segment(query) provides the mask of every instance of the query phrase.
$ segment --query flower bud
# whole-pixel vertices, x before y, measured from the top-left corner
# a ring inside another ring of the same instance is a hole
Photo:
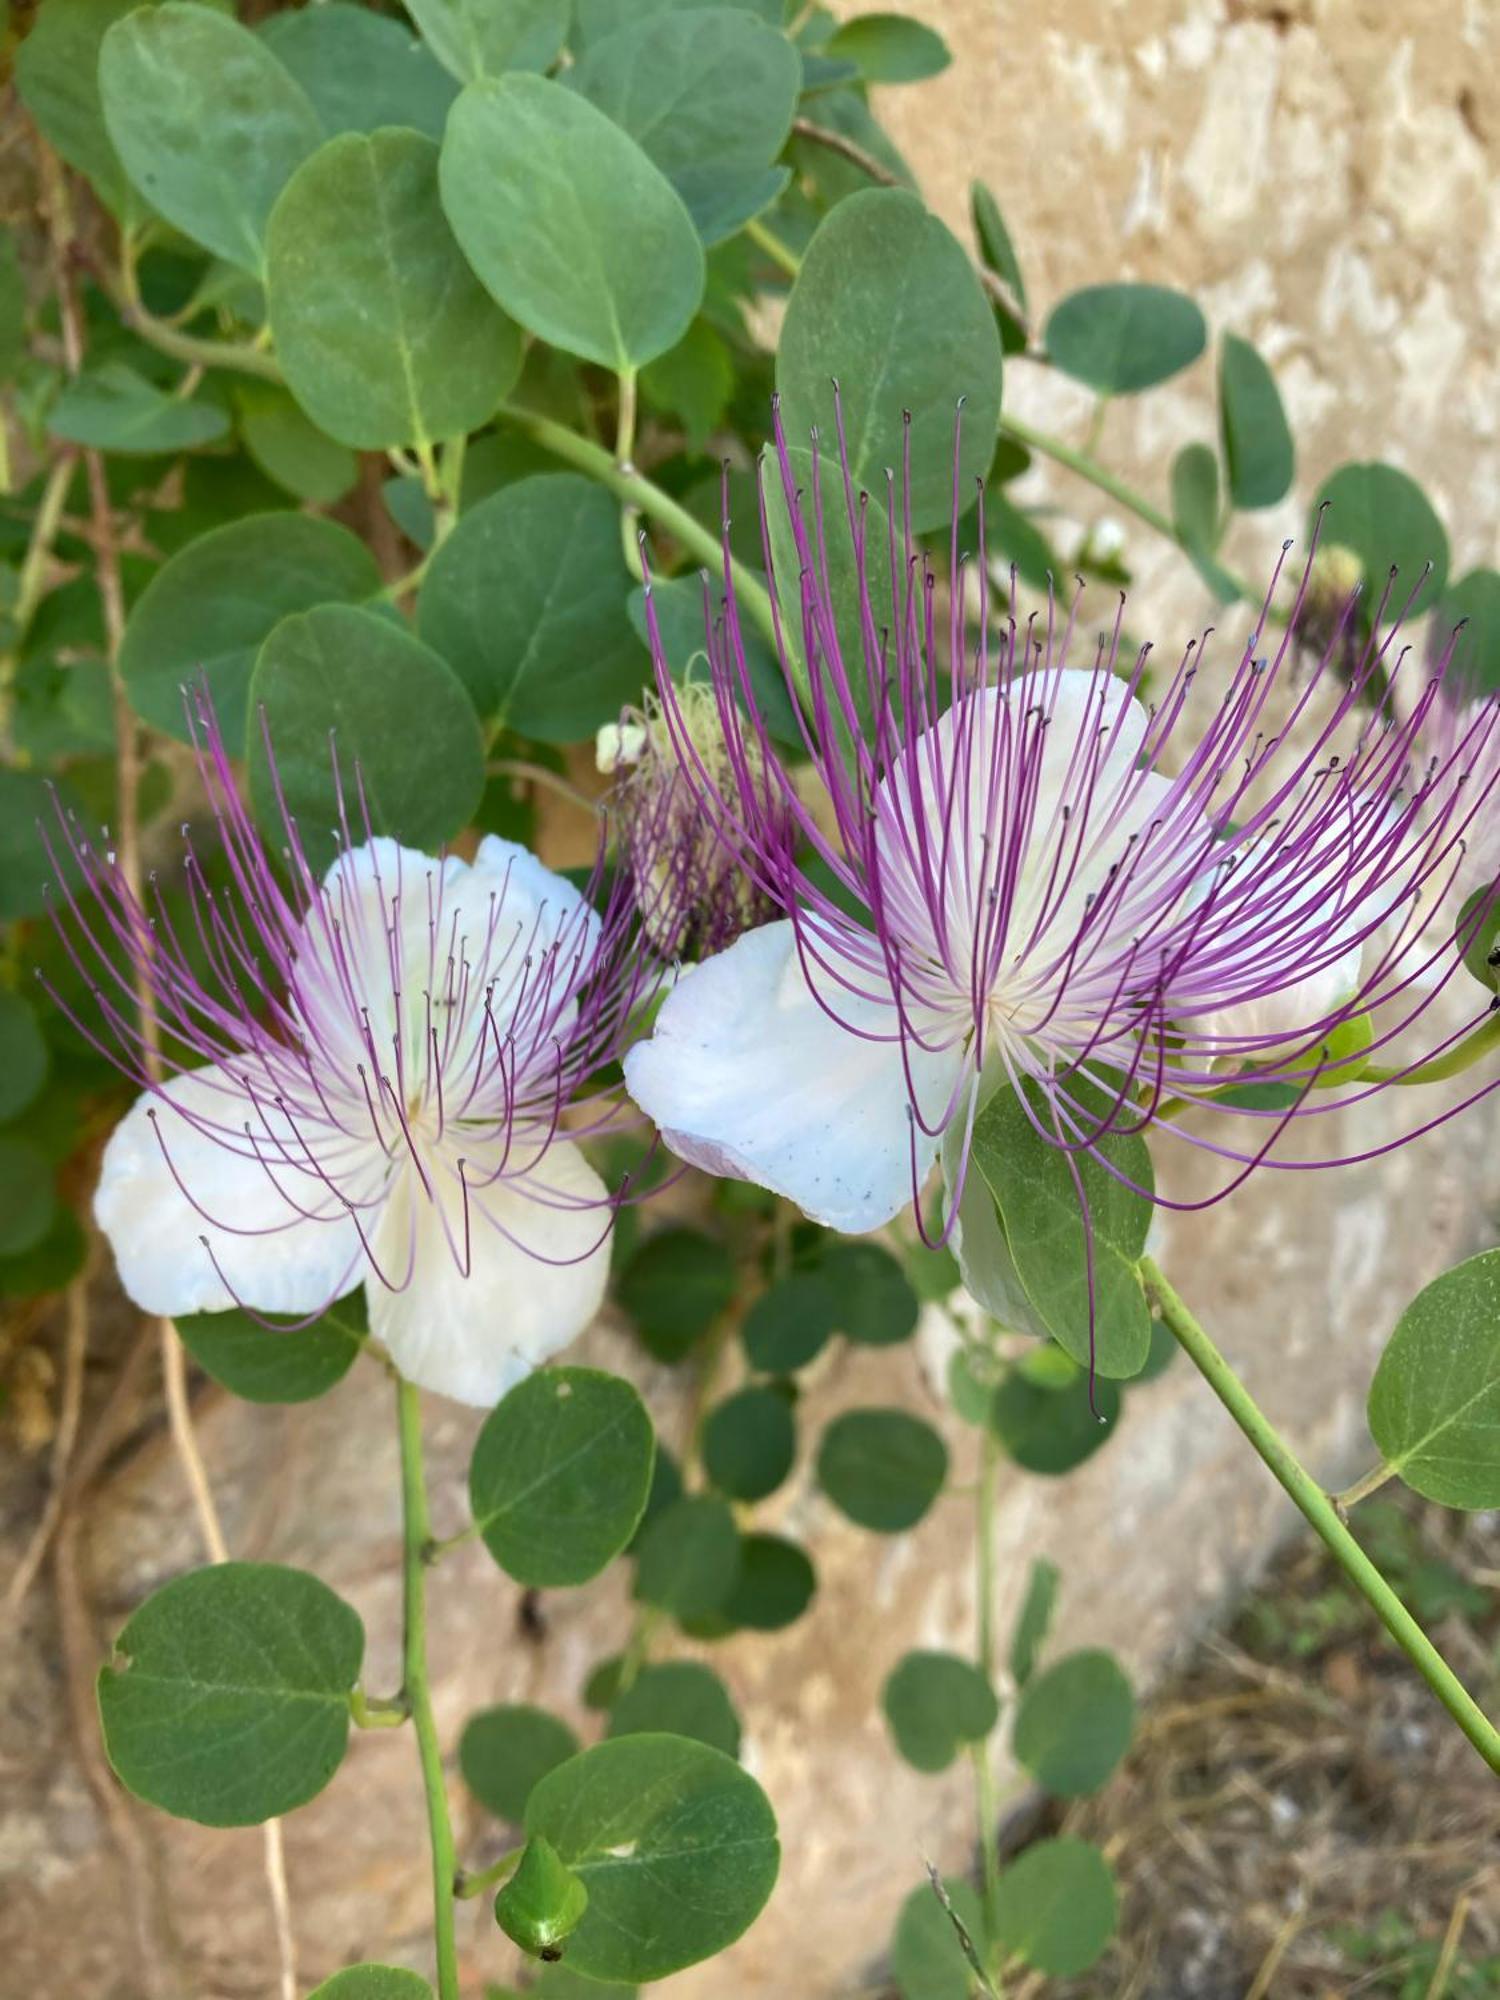
[[[566,1866],[550,1842],[536,1834],[528,1842],[514,1873],[497,1893],[494,1910],[497,1923],[524,1952],[549,1963],[561,1959],[563,1943],[582,1920],[589,1899],[583,1882]]]

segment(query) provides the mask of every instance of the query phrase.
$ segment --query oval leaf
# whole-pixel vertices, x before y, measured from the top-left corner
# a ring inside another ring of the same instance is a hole
[[[49,1052],[34,1010],[23,998],[0,987],[0,1123],[16,1117],[36,1097],[45,1082],[50,1063]]]
[[[97,194],[117,213],[131,200],[128,180],[105,126],[98,81],[100,47],[105,33],[116,21],[139,5],[139,0],[70,0],[70,4],[37,10],[15,56],[15,75],[20,97],[45,138],[68,163],[88,178]]]
[[[790,1374],[812,1362],[831,1336],[840,1316],[840,1302],[832,1286],[820,1272],[795,1273],[772,1284],[751,1306],[744,1323],[742,1335],[749,1365],[761,1372],[779,1375]]]
[[[970,2000],[975,1990],[974,1971],[957,1927],[960,1923],[974,1949],[987,1956],[983,1912],[979,1897],[971,1882],[952,1877],[943,1883],[948,1908],[928,1881],[912,1891],[903,1902],[892,1944],[892,1973],[903,2000]]]
[[[360,1351],[366,1328],[363,1291],[358,1290],[310,1323],[279,1330],[239,1310],[182,1315],[173,1324],[197,1363],[217,1382],[245,1400],[260,1403],[297,1403],[315,1398],[334,1386],[349,1370]]]
[[[733,1588],[720,1609],[731,1626],[759,1631],[779,1630],[797,1621],[815,1594],[816,1580],[812,1563],[802,1548],[784,1538],[768,1534],[753,1534],[741,1538],[739,1572]]]
[[[1086,1840],[1064,1837],[1038,1842],[1019,1855],[1001,1874],[996,1909],[996,1941],[1038,1970],[1057,1978],[1074,1977],[1094,1965],[1113,1936],[1117,1920],[1117,1901],[1113,1875],[1101,1851]]]
[[[1232,334],[1224,334],[1220,347],[1219,384],[1220,426],[1230,494],[1235,507],[1249,510],[1273,505],[1290,491],[1295,472],[1295,449],[1275,379],[1265,361],[1250,343]]]
[[[632,1320],[645,1345],[658,1360],[680,1360],[733,1300],[735,1284],[733,1263],[725,1246],[701,1232],[684,1228],[672,1228],[655,1232],[632,1255],[619,1276],[617,1301]]]
[[[724,1501],[713,1496],[695,1495],[677,1499],[652,1520],[640,1538],[635,1593],[638,1600],[667,1611],[681,1620],[700,1619],[720,1610],[737,1584],[740,1561],[740,1542],[730,1509]]]
[[[1072,1653],[1031,1681],[1022,1695],[1016,1717],[1013,1742],[1015,1756],[1045,1790],[1059,1797],[1076,1797],[1097,1791],[1114,1771],[1128,1749],[1134,1728],[1135,1706],[1131,1687],[1114,1656],[1100,1649]]]
[[[731,1757],[738,1757],[741,1733],[739,1719],[722,1680],[708,1667],[693,1661],[671,1661],[645,1665],[612,1706],[607,1733],[610,1737],[664,1731],[710,1745]]]
[[[1500,1249],[1474,1256],[1433,1281],[1405,1308],[1383,1354],[1369,1392],[1369,1427],[1383,1458],[1413,1491],[1447,1506],[1472,1510],[1500,1505]]]
[[[309,2000],[432,2000],[432,1990],[425,1980],[409,1970],[374,1964],[362,1964],[345,1969],[319,1985],[309,1996]]]
[[[795,1455],[796,1425],[787,1396],[771,1388],[751,1386],[737,1392],[708,1412],[700,1444],[705,1470],[710,1482],[729,1498],[749,1502],[768,1497],[789,1475]]]
[[[578,1752],[580,1745],[573,1731],[556,1716],[533,1706],[519,1704],[494,1707],[475,1714],[465,1727],[459,1746],[460,1767],[466,1784],[487,1810],[502,1820],[521,1824],[532,1789],[552,1770]]]
[[[1454,659],[1466,686],[1472,686],[1477,694],[1491,695],[1500,690],[1500,570],[1482,569],[1472,571],[1446,591],[1439,614],[1464,628],[1454,638]]]
[[[214,405],[168,394],[123,363],[112,362],[70,380],[47,413],[47,427],[53,436],[88,447],[120,454],[148,456],[190,450],[224,436],[230,426],[224,410]]]
[[[1323,545],[1351,549],[1360,559],[1367,595],[1366,612],[1369,617],[1389,588],[1388,616],[1406,607],[1412,616],[1428,607],[1441,592],[1448,572],[1449,550],[1446,532],[1423,491],[1409,475],[1389,465],[1374,462],[1343,465],[1323,483],[1310,510],[1310,529],[1317,526],[1320,510],[1327,506],[1322,526]]]
[[[1085,1372],[1070,1361],[1062,1382],[1040,1381],[1023,1366],[1012,1369],[991,1395],[988,1416],[989,1426],[1014,1462],[1032,1473],[1056,1477],[1070,1471],[1090,1457],[1108,1440],[1118,1420],[1122,1401],[1118,1386],[1103,1375],[1095,1380],[1092,1406]],[[1057,1349],[1043,1350],[1042,1355],[1056,1354]]]
[[[40,1245],[53,1221],[55,1205],[53,1175],[47,1159],[30,1140],[0,1132],[0,1257],[12,1257]]]
[[[1205,349],[1207,327],[1199,307],[1186,295],[1154,285],[1125,283],[1090,286],[1067,296],[1051,313],[1045,328],[1045,346],[1050,359],[1064,372],[1106,394],[1132,394],[1156,385],[1190,365]]]
[[[260,36],[308,94],[329,137],[346,132],[372,133],[384,127],[408,127],[440,142],[457,86],[451,77],[401,23],[344,0],[320,0],[317,5],[272,15],[258,26]]]
[[[817,1482],[836,1506],[857,1524],[881,1533],[897,1533],[912,1527],[924,1516],[943,1487],[949,1458],[942,1438],[929,1424],[898,1409],[853,1410],[835,1418],[823,1435],[817,1462]]]
[[[918,1300],[898,1260],[874,1243],[848,1243],[836,1244],[819,1261],[816,1274],[832,1289],[837,1301],[836,1328],[858,1345],[881,1346],[904,1342],[915,1330],[919,1313]]]
[[[937,76],[951,64],[951,54],[941,36],[920,22],[898,13],[880,13],[856,16],[835,30],[823,50],[830,59],[853,61],[865,83],[881,85],[909,84]]]
[[[996,1726],[1000,1709],[993,1690],[975,1663],[949,1653],[916,1650],[903,1658],[886,1681],[881,1704],[901,1755],[918,1770],[934,1774],[947,1768],[966,1745],[981,1742]]]
[[[550,67],[561,48],[569,26],[570,0],[406,0],[407,8],[439,61],[462,82],[497,76],[508,70],[542,71]]]

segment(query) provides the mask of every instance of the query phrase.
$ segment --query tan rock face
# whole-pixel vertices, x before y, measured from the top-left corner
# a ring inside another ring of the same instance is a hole
[[[1278,368],[1302,452],[1297,501],[1238,526],[1231,555],[1248,572],[1266,568],[1322,473],[1349,456],[1386,456],[1422,478],[1448,517],[1460,566],[1500,555],[1500,217],[1494,155],[1500,21],[1473,4],[1196,4],[931,0],[913,10],[945,32],[958,56],[948,75],[882,106],[939,210],[963,232],[969,177],[987,178],[1011,220],[1037,309],[1089,279],[1134,275],[1177,285],[1201,298],[1212,320],[1254,337]],[[811,1488],[808,1449],[831,1414],[856,1403],[906,1403],[945,1424],[959,1487],[970,1480],[973,1436],[939,1411],[915,1349],[832,1354],[807,1385],[798,1475],[766,1511],[813,1550],[821,1585],[810,1614],[789,1632],[703,1650],[725,1676],[746,1723],[746,1757],[780,1813],[786,1861],[771,1908],[732,1955],[658,1988],[683,2000],[842,1995],[864,1982],[925,1859],[962,1868],[973,1836],[967,1773],[920,1779],[893,1756],[877,1707],[884,1675],[910,1646],[973,1643],[972,1500],[946,1497],[914,1534],[886,1541],[852,1529]],[[1162,1219],[1158,1255],[1311,1466],[1336,1479],[1365,1456],[1361,1406],[1374,1359],[1400,1305],[1430,1276],[1484,1239],[1499,1186],[1483,1112],[1410,1148],[1331,1177],[1264,1173],[1222,1208]],[[72,1751],[59,1688],[59,1634],[51,1597],[38,1587],[3,1668],[0,1988],[39,2000],[257,2000],[276,1991],[258,1834],[205,1832],[133,1810],[134,1873],[111,1843]],[[1006,1630],[1033,1554],[1050,1554],[1065,1577],[1056,1646],[1108,1644],[1142,1680],[1256,1567],[1288,1520],[1286,1503],[1182,1362],[1132,1399],[1119,1438],[1063,1484],[1008,1476],[998,1517],[998,1621]],[[236,1553],[310,1566],[356,1605],[370,1630],[370,1687],[395,1687],[399,1622],[397,1473],[391,1392],[376,1369],[362,1367],[320,1405],[278,1413],[215,1401],[203,1417],[204,1442]],[[287,1824],[288,1862],[305,1986],[362,1955],[427,1967],[427,1867],[414,1743],[394,1731],[359,1736],[329,1791]],[[518,1592],[469,1544],[435,1572],[432,1619],[440,1722],[450,1745],[470,1711],[499,1699],[541,1700],[584,1727],[579,1691],[591,1664],[620,1645],[630,1617],[622,1575],[544,1600],[541,1636],[523,1627]],[[186,1499],[166,1447],[141,1456],[103,1491],[82,1548],[103,1642],[144,1592],[199,1558]],[[1208,364],[1108,417],[1102,453],[1160,495],[1171,450],[1213,430],[1212,376]],[[1201,591],[1176,553],[1132,529],[1133,623],[1171,654],[1209,615]],[[461,1526],[472,1416],[434,1403],[427,1422],[437,1532]],[[1081,423],[1087,399],[1044,371],[1013,364],[1007,394],[1017,411],[1060,430]],[[467,1992],[514,1975],[515,1957],[479,1901],[461,1912]],[[671,1438],[684,1416],[618,1331],[603,1325],[579,1347],[583,1358],[637,1375]],[[1416,1109],[1390,1100],[1315,1136],[1331,1151],[1378,1148]],[[1038,472],[1031,486],[1080,521],[1105,511],[1087,488]],[[500,1848],[454,1777],[462,1852],[479,1864]],[[1199,1168],[1173,1154],[1160,1167],[1174,1196],[1202,1192]],[[130,1904],[155,1900],[143,1972]]]

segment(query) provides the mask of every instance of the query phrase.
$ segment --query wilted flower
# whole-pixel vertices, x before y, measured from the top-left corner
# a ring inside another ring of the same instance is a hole
[[[1443,673],[1391,660],[1391,640],[1365,642],[1343,679],[1348,599],[1318,668],[1299,686],[1290,635],[1263,659],[1259,622],[1201,728],[1200,646],[1192,645],[1151,706],[1143,699],[1147,652],[1122,665],[1118,615],[1084,667],[1071,666],[1079,609],[1018,624],[1013,601],[994,602],[985,567],[954,550],[943,601],[931,560],[895,527],[875,540],[864,496],[814,463],[812,494],[800,494],[778,429],[781,477],[800,569],[800,632],[783,635],[783,668],[800,701],[827,811],[806,807],[758,712],[733,618],[708,643],[732,785],[689,756],[678,703],[658,662],[662,704],[705,812],[784,920],[756,930],[680,981],[625,1064],[629,1089],[682,1157],[778,1190],[826,1225],[857,1232],[885,1223],[920,1190],[942,1146],[952,1217],[960,1202],[975,1112],[989,1089],[1030,1078],[1042,1136],[1072,1153],[1253,1071],[1291,1085],[1272,1108],[1238,1097],[1233,1109],[1265,1120],[1249,1150],[1199,1137],[1234,1163],[1262,1158],[1290,1116],[1350,1099],[1317,1083],[1345,1076],[1351,1035],[1373,1056],[1422,1015],[1460,956],[1432,916],[1461,870],[1466,838],[1495,792],[1494,723],[1459,734],[1439,757],[1422,753]],[[858,578],[858,605],[840,605],[828,584],[834,535]],[[1389,1002],[1395,1017],[1362,1034],[1363,1016]],[[1394,690],[1416,676],[1420,690],[1399,715]]]
[[[81,882],[57,928],[97,1001],[98,1021],[77,1024],[145,1088],[106,1146],[95,1209],[129,1295],[145,1310],[169,1316],[239,1305],[255,1313],[311,1317],[363,1283],[372,1330],[410,1381],[483,1406],[580,1332],[601,1304],[608,1266],[610,1195],[575,1140],[610,1117],[602,1100],[571,1130],[562,1121],[579,1085],[615,1057],[640,982],[622,898],[600,916],[581,893],[519,845],[487,836],[472,861],[432,858],[385,838],[349,839],[320,881],[306,861],[293,819],[286,815],[288,888],[238,797],[212,717],[199,758],[231,886],[216,894],[185,826],[186,920],[175,916],[155,877],[141,904],[113,858],[65,827]],[[170,1058],[166,1080],[155,1081],[132,1005],[135,979],[145,981]]]

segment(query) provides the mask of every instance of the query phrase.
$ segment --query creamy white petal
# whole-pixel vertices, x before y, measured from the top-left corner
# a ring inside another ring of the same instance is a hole
[[[910,1124],[907,1080],[893,1003],[857,999],[829,987],[830,1002],[856,1026],[889,1039],[868,1039],[833,1020],[807,985],[790,921],[748,932],[725,951],[686,974],[666,998],[650,1036],[625,1056],[626,1088],[656,1124],[675,1153],[713,1173],[747,1179],[787,1197],[813,1219],[849,1234],[872,1230],[889,1220],[913,1199],[912,1131],[916,1131],[916,1181],[925,1179],[939,1143]],[[935,1055],[913,1050],[910,1061],[928,1122],[940,1116],[966,1060],[957,1048]]]
[[[391,1290],[372,1278],[367,1287],[370,1326],[407,1380],[475,1407],[491,1407],[529,1371],[570,1343],[589,1324],[603,1303],[609,1268],[609,1215],[604,1184],[574,1144],[555,1141],[525,1181],[530,1193],[507,1181],[474,1194],[469,1236],[470,1267],[466,1275],[454,1250],[463,1243],[461,1221],[449,1194],[441,1212],[412,1173],[404,1176],[389,1202],[373,1247],[377,1264],[393,1280],[411,1277],[403,1290]],[[476,1188],[484,1177],[483,1149],[471,1146],[467,1164]]]
[[[275,1112],[257,1104],[217,1065],[170,1080],[161,1095],[144,1094],[114,1131],[105,1149],[93,1212],[110,1243],[126,1293],[145,1311],[173,1317],[190,1312],[223,1310],[238,1302],[265,1313],[306,1314],[354,1288],[364,1274],[360,1240],[345,1208],[310,1170],[299,1140]],[[351,1180],[378,1189],[384,1165],[374,1148]]]

